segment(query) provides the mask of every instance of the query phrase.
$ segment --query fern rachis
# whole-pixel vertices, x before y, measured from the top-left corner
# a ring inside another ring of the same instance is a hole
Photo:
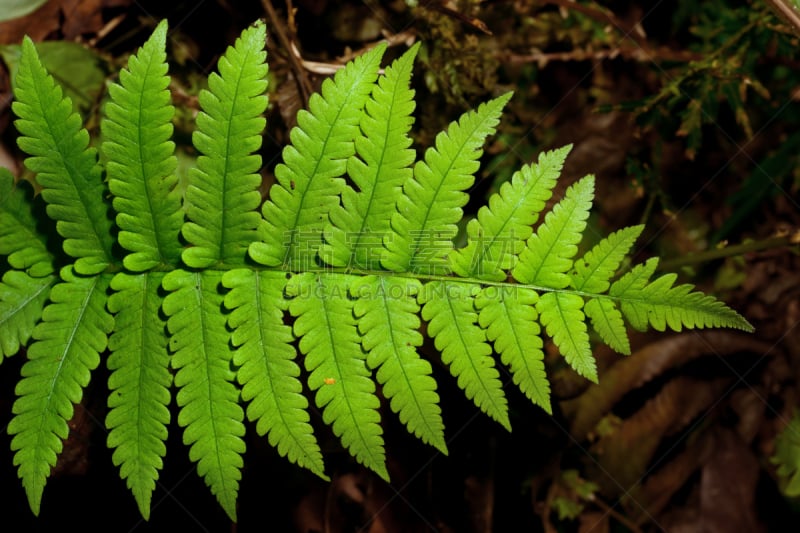
[[[341,69],[299,115],[268,198],[259,211],[259,150],[267,100],[265,27],[258,22],[226,50],[199,99],[201,107],[193,142],[199,154],[184,195],[178,194],[165,47],[167,27],[163,22],[113,83],[102,124],[104,159],[111,199],[109,204],[97,157],[71,105],[38,60],[35,46],[26,39],[15,87],[20,145],[44,192],[35,199],[0,170],[0,254],[8,257],[0,286],[0,348],[6,357],[29,345],[10,429],[14,459],[34,513],[38,512],[46,479],[65,438],[69,418],[103,352],[109,352],[108,445],[145,518],[149,516],[150,500],[164,457],[173,384],[183,439],[199,472],[232,520],[243,466],[245,417],[283,456],[325,478],[323,458],[310,421],[310,400],[356,460],[388,479],[376,381],[408,431],[446,454],[445,430],[431,364],[421,356],[421,319],[459,387],[482,411],[510,429],[506,400],[495,356],[512,372],[513,381],[530,400],[551,412],[541,333],[546,332],[578,374],[597,381],[588,324],[616,351],[630,353],[624,319],[635,328],[731,327],[752,329],[736,312],[666,275],[652,280],[658,261],[651,259],[618,277],[618,271],[642,227],[618,230],[577,259],[593,196],[593,177],[576,182],[536,228],[570,148],[548,151],[513,175],[467,225],[467,246],[455,249],[453,240],[487,137],[493,133],[510,93],[495,98],[453,122],[417,162],[409,135],[415,106],[410,83],[416,46],[378,73],[385,46],[378,46]],[[67,255],[51,253],[33,215],[43,200]],[[309,399],[303,395],[300,366],[308,372]],[[115,211],[117,243],[106,212]]]

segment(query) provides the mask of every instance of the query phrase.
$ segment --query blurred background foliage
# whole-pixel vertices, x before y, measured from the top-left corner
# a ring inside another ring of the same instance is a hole
[[[11,123],[11,86],[24,33],[39,41],[43,59],[97,135],[105,87],[162,18],[170,19],[169,53],[180,169],[188,169],[195,158],[191,143],[198,93],[223,50],[254,18],[265,17],[269,29],[270,107],[264,146],[264,194],[297,111],[335,68],[380,40],[389,40],[391,59],[416,40],[423,43],[415,68],[416,111],[415,144],[421,150],[461,112],[510,89],[515,92],[496,136],[488,143],[467,216],[522,164],[534,160],[541,150],[575,143],[556,197],[572,182],[590,172],[597,175],[597,200],[590,227],[596,239],[628,224],[647,223],[634,259],[662,256],[662,266],[730,303],[757,327],[753,336],[720,331],[637,335],[629,359],[599,349],[600,385],[590,387],[551,352],[546,359],[554,389],[554,417],[547,416],[509,388],[513,435],[495,426],[462,397],[433,351],[424,346],[438,373],[451,455],[444,458],[409,437],[386,409],[385,420],[392,485],[386,485],[353,463],[317,419],[333,483],[326,484],[288,464],[263,442],[250,436],[240,502],[240,531],[263,530],[268,521],[277,531],[466,531],[778,531],[800,520],[800,418],[793,416],[800,402],[800,66],[798,14],[792,1],[489,0],[205,0],[57,0],[30,2],[0,0],[0,164],[27,180]],[[171,445],[150,523],[142,523],[105,450],[103,376],[98,372],[71,426],[72,432],[46,493],[42,517],[35,522],[27,511],[6,443],[0,442],[3,486],[14,495],[7,520],[43,530],[102,523],[107,530],[214,531],[231,527],[194,474],[178,438]],[[0,410],[5,424],[9,418],[18,356],[0,374]]]

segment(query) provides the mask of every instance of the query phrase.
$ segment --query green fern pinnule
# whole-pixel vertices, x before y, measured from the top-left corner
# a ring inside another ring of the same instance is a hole
[[[593,356],[584,313],[583,314],[584,301],[582,297],[575,294],[559,292],[548,292],[540,296],[536,306],[541,323],[569,365],[579,374],[597,384],[598,379],[595,360]]]
[[[467,246],[452,252],[449,257],[450,266],[458,276],[503,282],[507,276],[506,271],[515,268],[518,254],[523,250],[525,243],[532,233],[532,228],[550,198],[566,158],[573,146],[568,145],[559,149],[540,154],[537,164],[524,166],[513,174],[510,181],[503,183],[499,191],[490,197],[487,205],[480,208],[476,217],[467,224]]]
[[[467,112],[436,137],[435,146],[425,151],[425,159],[417,162],[414,168],[413,178],[406,181],[391,220],[391,232],[384,237],[385,250],[382,259],[383,267],[396,272],[447,273],[446,257],[453,247],[452,240],[458,231],[456,225],[463,216],[463,208],[469,197],[465,191],[472,186],[486,137],[494,132],[504,106],[512,96],[510,92],[479,106],[477,110]]]
[[[15,355],[29,341],[34,328],[40,318],[51,288],[55,282],[53,258],[46,245],[46,236],[37,231],[37,221],[33,211],[32,192],[26,183],[14,184],[14,178],[8,170],[0,168],[0,255],[5,256],[11,269],[4,273],[0,282],[0,363],[4,357]]]
[[[197,160],[197,166],[191,170],[185,198],[187,220],[181,233],[192,246],[183,251],[183,261],[192,268],[209,267],[219,263],[230,265],[243,265],[246,257],[247,247],[255,238],[260,217],[256,210],[261,201],[259,192],[261,157],[255,153],[261,145],[265,120],[262,116],[267,106],[267,71],[265,46],[266,32],[263,22],[258,21],[244,32],[219,60],[219,74],[213,73],[208,78],[209,89],[201,91],[199,98],[201,110],[197,117],[197,128],[193,135],[193,143],[201,154]]]
[[[411,146],[409,132],[414,121],[412,114],[415,108],[414,91],[409,88],[415,56],[419,48],[418,42],[387,68],[373,88],[360,119],[361,133],[355,140],[356,154],[347,161],[347,173],[358,190],[346,185],[341,193],[342,203],[333,207],[329,213],[330,223],[325,233],[326,243],[319,254],[326,263],[336,266],[351,266],[367,270],[381,268],[380,257],[383,236],[389,231],[389,220],[386,214],[392,212],[404,182],[411,177],[415,153]]]
[[[56,229],[64,239],[63,247],[65,252],[76,259],[75,272],[84,276],[103,272],[112,260],[112,246],[111,221],[107,215],[106,193],[95,149],[89,147],[89,134],[82,126],[80,115],[73,111],[71,101],[42,65],[33,42],[27,36],[22,43],[22,53],[14,88],[16,101],[11,105],[18,118],[14,123],[21,135],[18,140],[19,147],[30,156],[25,159],[26,166],[37,175],[37,181],[43,188],[41,195],[47,203],[47,213],[56,223]]]
[[[19,352],[20,347],[28,344],[36,325],[40,319],[51,289],[58,279],[55,275],[39,277],[33,277],[24,272],[16,270],[10,270],[4,273],[0,285],[0,355],[7,357],[14,355]]]
[[[9,266],[17,270],[24,271],[32,277],[48,276],[54,272],[53,256],[47,247],[46,236],[37,230],[38,221],[33,209],[33,192],[26,181],[15,185],[13,176],[7,169],[0,167],[0,256],[6,256]]]
[[[587,293],[600,294],[606,292],[611,285],[610,281],[622,264],[636,240],[644,229],[644,225],[637,225],[618,230],[600,241],[580,259],[574,262],[574,270],[570,275],[570,284],[575,290]]]
[[[342,274],[318,274],[307,272],[293,276],[287,285],[286,292],[290,296],[289,311],[295,318],[294,331],[299,340],[299,349],[305,356],[304,364],[309,373],[308,384],[311,391],[316,391],[315,404],[323,410],[323,421],[331,426],[343,444],[360,463],[374,471],[388,481],[379,412],[379,401],[375,393],[375,385],[366,366],[353,312],[353,303],[348,294],[349,277]]]
[[[621,313],[614,300],[602,297],[595,297],[586,302],[584,309],[585,314],[590,318],[593,328],[607,345],[619,353],[626,355],[631,355],[631,349],[626,327]]]
[[[508,417],[506,400],[492,354],[492,349],[487,340],[485,331],[477,324],[478,318],[475,308],[476,285],[449,281],[434,281],[425,284],[420,292],[419,301],[422,306],[422,318],[428,322],[428,334],[434,339],[436,348],[441,352],[442,361],[447,365],[452,375],[457,378],[458,385],[479,408],[510,431],[510,422]]]
[[[61,273],[62,282],[54,286],[50,293],[50,302],[44,310],[42,320],[32,332],[35,340],[27,352],[28,359],[22,369],[22,378],[15,390],[18,397],[13,406],[14,416],[8,426],[8,433],[13,436],[11,448],[16,452],[14,458],[32,510],[38,516],[44,486],[69,431],[67,423],[72,417],[74,411],[73,404],[80,403],[83,390],[90,381],[90,373],[100,362],[100,353],[106,349],[107,335],[113,328],[113,317],[105,310],[106,298],[110,275],[79,277],[73,273],[71,267],[65,267]]]
[[[564,289],[570,284],[570,278],[568,273],[573,264],[573,258],[578,250],[577,246],[581,240],[592,205],[594,190],[594,176],[587,176],[568,188],[564,198],[545,216],[545,220],[535,233],[528,239],[525,249],[520,253],[518,262],[512,272],[513,277],[521,283],[546,287],[552,289]]]
[[[171,363],[176,373],[174,381],[178,389],[177,402],[179,407],[178,424],[184,428],[183,442],[190,447],[190,459],[198,463],[198,471],[231,519],[236,521],[236,501],[243,462],[245,428],[243,423],[244,413],[238,402],[240,393],[234,383],[235,375],[231,364],[232,352],[226,317],[221,311],[224,298],[220,291],[221,272],[208,270],[196,273],[174,270],[164,277],[162,285],[170,293],[164,298],[162,308],[168,317],[169,345],[173,353]]]
[[[165,50],[167,22],[163,21],[139,51],[128,59],[128,68],[120,71],[120,82],[109,84],[110,100],[105,108],[105,116],[101,123],[104,138],[102,151],[107,160],[106,170],[119,230],[118,238],[120,245],[130,252],[122,260],[128,270],[139,272],[150,269],[160,264],[176,265],[180,259],[181,245],[178,237],[183,219],[179,193],[175,189],[177,160],[174,154],[174,144],[171,140],[174,109],[170,102],[168,69]]]
[[[291,461],[325,479],[323,459],[310,422],[307,399],[303,394],[296,350],[292,344],[294,337],[290,326],[284,324],[283,314],[288,304],[283,296],[286,279],[285,273],[268,271],[255,272],[249,269],[235,269],[223,275],[223,283],[229,290],[225,297],[225,306],[232,311],[227,322],[233,331],[230,341],[237,347],[234,357],[234,365],[238,367],[237,378],[242,387],[242,399],[248,402],[247,417],[256,423],[256,430],[259,435],[268,435],[270,444]]]
[[[291,143],[283,150],[283,162],[274,169],[277,183],[270,188],[270,198],[263,206],[263,219],[259,227],[258,241],[251,244],[249,254],[256,262],[269,266],[282,266],[290,271],[312,268],[317,264],[317,255],[330,210],[339,203],[339,195],[345,183],[342,177],[346,170],[348,159],[355,154],[354,141],[358,135],[361,111],[372,89],[386,45],[381,44],[351,62],[331,79],[323,81],[321,94],[315,94],[309,99],[309,111],[302,110],[297,113],[297,125],[290,133]]]
[[[149,520],[151,497],[163,465],[170,414],[168,407],[171,399],[170,387],[172,383],[167,346],[166,324],[160,313],[162,299],[160,289],[164,274],[159,271],[134,275],[119,272],[112,280],[111,287],[114,292],[108,299],[108,310],[114,314],[115,329],[109,340],[110,355],[106,364],[111,372],[108,384],[110,392],[108,400],[109,411],[106,420],[108,448],[114,449],[113,463],[120,468],[120,477],[125,479],[136,500],[142,516]]]
[[[545,370],[543,344],[535,305],[538,301],[537,293],[529,289],[518,287],[504,287],[490,286],[483,289],[476,298],[475,304],[479,313],[478,320],[480,326],[486,330],[487,339],[492,342],[503,363],[509,367],[513,381],[530,400],[551,415],[550,387]]]
[[[416,279],[385,276],[362,276],[350,285],[350,293],[355,300],[354,311],[362,338],[362,345],[367,354],[367,367],[377,371],[377,378],[382,387],[382,393],[390,402],[390,407],[413,434],[447,455],[447,449],[444,437],[444,429],[436,386],[430,363],[419,355],[417,348],[422,345],[423,339],[420,333],[419,305],[415,299],[421,288],[421,283]]]

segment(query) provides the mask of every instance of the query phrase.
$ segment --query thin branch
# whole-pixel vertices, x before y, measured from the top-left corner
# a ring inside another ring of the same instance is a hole
[[[270,21],[272,27],[281,45],[284,49],[291,67],[302,103],[301,107],[306,108],[308,104],[309,97],[313,91],[306,72],[298,58],[292,51],[294,45],[287,34],[281,19],[278,16],[272,4],[271,0],[262,0],[261,3]]]

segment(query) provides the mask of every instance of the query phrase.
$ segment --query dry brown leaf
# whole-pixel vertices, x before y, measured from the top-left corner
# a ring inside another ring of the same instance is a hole
[[[760,470],[759,462],[750,450],[734,432],[718,428],[715,441],[715,450],[702,470],[700,485],[700,506],[703,525],[703,530],[707,533],[725,533],[733,531],[746,531],[752,533],[764,532],[764,527],[758,519],[755,503],[756,486],[758,481]]]
[[[65,40],[73,40],[81,36],[98,32],[105,24],[102,13],[103,9],[111,7],[124,7],[131,4],[133,0],[51,0],[40,8],[27,16],[0,23],[0,44],[20,43],[26,34],[35,41],[41,41],[57,31]]]
[[[716,403],[733,378],[721,378],[708,382],[682,376],[668,382],[657,395],[648,401],[632,416],[622,421],[617,429],[599,439],[591,448],[603,472],[590,477],[603,487],[605,493],[614,495],[627,492],[641,481],[656,458],[655,454],[665,437],[672,435],[684,428],[697,417],[703,414]]]
[[[668,369],[680,366],[691,360],[704,355],[728,356],[735,353],[748,352],[761,355],[769,352],[771,346],[750,335],[726,331],[695,331],[678,334],[647,344],[629,357],[620,359],[600,376],[599,385],[591,387],[578,398],[561,403],[566,415],[572,418],[571,432],[577,439],[583,439],[626,393],[645,384]]]

